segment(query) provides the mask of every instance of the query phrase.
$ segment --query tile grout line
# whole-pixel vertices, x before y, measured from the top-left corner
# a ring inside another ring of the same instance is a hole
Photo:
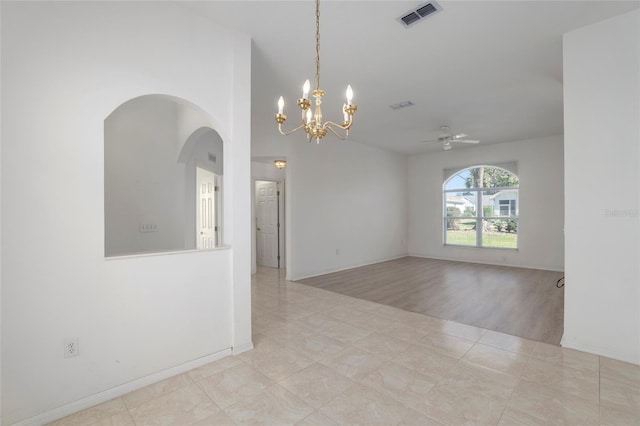
[[[523,368],[520,372],[517,378],[517,381],[513,389],[509,394],[497,424],[499,424],[506,411],[509,406],[512,397],[515,390],[522,381],[522,375],[526,369],[532,357],[533,353],[535,349],[535,345],[531,352],[527,355],[527,359]]]

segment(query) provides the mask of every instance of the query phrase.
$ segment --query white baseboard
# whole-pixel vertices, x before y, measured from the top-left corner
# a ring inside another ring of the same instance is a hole
[[[253,342],[249,342],[242,345],[232,347],[232,354],[235,356],[248,351],[252,350],[254,347]]]
[[[395,256],[372,261],[363,263],[346,266],[338,268],[328,269],[323,271],[315,272],[311,274],[297,275],[286,279],[291,281],[295,281],[319,276],[342,271],[356,268],[371,265],[406,257],[411,255],[406,253],[399,255]]]
[[[232,355],[232,349],[230,348],[185,363],[132,381],[81,399],[19,422],[12,426],[41,426],[94,406],[121,396],[144,387],[183,373],[217,360]]]

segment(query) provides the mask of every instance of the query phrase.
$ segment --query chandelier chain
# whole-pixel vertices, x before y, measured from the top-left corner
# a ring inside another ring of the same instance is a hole
[[[316,87],[319,91],[320,87],[320,0],[316,0]]]

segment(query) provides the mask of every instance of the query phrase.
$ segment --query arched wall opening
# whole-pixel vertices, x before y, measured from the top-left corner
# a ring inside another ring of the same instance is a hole
[[[222,245],[221,222],[223,159],[223,141],[217,131],[212,128],[211,120],[199,107],[183,99],[165,95],[152,94],[137,97],[120,104],[104,121],[105,257],[142,253],[153,253],[216,247]],[[201,189],[198,180],[198,169],[208,178],[203,198],[196,195]],[[201,238],[208,230],[212,233],[206,244],[201,244]]]

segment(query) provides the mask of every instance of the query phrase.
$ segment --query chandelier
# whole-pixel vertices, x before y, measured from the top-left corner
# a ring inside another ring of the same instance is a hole
[[[350,85],[347,86],[346,95],[346,102],[343,106],[343,122],[340,124],[330,121],[323,122],[322,108],[322,98],[325,94],[324,90],[320,89],[320,0],[316,0],[316,89],[311,92],[311,94],[315,100],[314,103],[315,108],[312,109],[312,103],[309,97],[310,83],[307,79],[303,86],[303,93],[302,98],[298,99],[297,103],[301,110],[301,118],[302,124],[294,129],[288,132],[283,131],[282,125],[288,117],[283,113],[284,107],[284,100],[281,95],[278,101],[278,112],[275,117],[278,127],[279,132],[283,135],[288,136],[301,129],[307,133],[307,138],[309,142],[314,139],[318,143],[329,131],[342,140],[346,139],[349,134],[349,130],[353,123],[353,117],[357,109],[356,105],[352,104],[353,92]],[[341,135],[342,131],[345,135]]]

